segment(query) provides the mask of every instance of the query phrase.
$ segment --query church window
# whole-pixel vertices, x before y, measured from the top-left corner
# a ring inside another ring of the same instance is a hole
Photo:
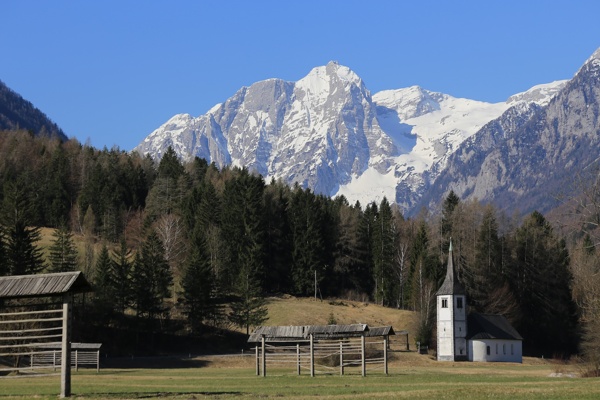
[[[442,308],[448,308],[448,300],[444,298],[442,300]]]
[[[461,297],[459,297],[455,300],[457,300],[457,307],[458,309],[462,309],[463,307],[463,298]]]
[[[511,342],[511,355],[514,355],[514,346]]]
[[[490,346],[486,346],[487,355],[490,355],[491,351]]]
[[[503,344],[503,354],[506,355],[506,344]]]
[[[495,348],[496,346],[496,356],[498,353],[498,344],[496,344]]]

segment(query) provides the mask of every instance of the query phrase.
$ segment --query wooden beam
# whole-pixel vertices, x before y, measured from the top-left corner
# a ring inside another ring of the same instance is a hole
[[[314,339],[313,334],[310,334],[310,371],[311,377],[314,377],[315,375],[315,369],[314,350]]]
[[[71,295],[67,293],[63,295],[62,333],[61,360],[61,389],[60,398],[71,397],[71,363],[70,328],[71,306]]]
[[[365,377],[366,375],[366,354],[365,335],[361,335],[361,364],[362,376]]]

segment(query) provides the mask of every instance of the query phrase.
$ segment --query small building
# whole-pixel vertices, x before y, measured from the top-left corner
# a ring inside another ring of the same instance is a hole
[[[455,273],[453,260],[452,243],[450,243],[446,275],[445,280],[436,294],[437,322],[437,361],[471,361],[494,362],[522,362],[522,338],[503,315],[468,313],[466,292]]]

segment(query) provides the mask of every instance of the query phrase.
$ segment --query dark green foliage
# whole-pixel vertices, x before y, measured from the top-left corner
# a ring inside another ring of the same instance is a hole
[[[73,234],[69,231],[63,223],[60,228],[55,230],[53,236],[53,243],[50,248],[49,260],[50,264],[49,269],[52,272],[65,272],[77,270],[77,251],[73,239]]]
[[[533,212],[515,233],[516,242],[514,262],[509,271],[511,285],[522,317],[516,322],[516,327],[525,339],[525,345],[529,352],[540,354],[570,353],[575,351],[576,336],[576,310],[570,293],[571,276],[569,269],[569,255],[563,240],[558,239],[548,221],[539,212]]]
[[[222,200],[221,217],[221,234],[226,248],[224,271],[224,275],[230,283],[236,281],[240,275],[248,275],[258,286],[262,290],[265,279],[265,239],[263,194],[264,190],[264,182],[260,176],[251,175],[246,169],[234,171],[236,175],[226,182]]]
[[[287,213],[289,202],[289,189],[282,184],[273,181],[265,190],[264,196],[265,208],[265,227],[266,231],[265,250],[265,291],[272,293],[290,293],[292,287],[290,266],[291,262],[292,237]]]
[[[18,94],[10,89],[0,80],[0,130],[7,130],[18,129],[27,130],[41,136],[57,137],[61,140],[68,140],[63,131],[42,112]]]
[[[231,311],[228,317],[232,323],[238,326],[246,329],[246,334],[249,334],[250,327],[254,327],[262,325],[267,319],[268,311],[266,307],[266,301],[261,295],[258,283],[250,275],[240,276],[238,286],[236,299],[231,304]]]
[[[200,242],[193,250],[187,265],[182,282],[183,291],[181,301],[184,306],[184,311],[188,318],[192,332],[196,334],[201,333],[205,326],[220,319],[220,306],[217,302],[215,281],[213,276],[208,257],[203,252],[204,245]]]
[[[0,220],[6,244],[6,262],[8,275],[36,274],[44,269],[44,263],[41,251],[36,244],[40,238],[40,228],[31,225],[31,218],[32,212],[30,202],[24,189],[15,184],[10,183],[4,186],[4,199],[1,211],[2,211]]]
[[[324,215],[318,199],[309,189],[303,190],[297,187],[292,191],[288,215],[292,237],[292,258],[291,271],[295,294],[303,295],[315,295],[315,277],[316,275],[317,290],[324,278],[324,272],[326,268],[324,253],[325,249],[322,231]]]
[[[94,286],[94,295],[95,299],[94,304],[98,314],[98,317],[105,321],[113,314],[116,300],[114,296],[114,288],[115,282],[111,272],[111,261],[107,247],[104,243],[102,247],[95,264],[95,269],[93,278]]]
[[[136,256],[133,266],[132,277],[132,288],[133,302],[136,312],[139,317],[144,317],[151,319],[160,315],[164,314],[167,310],[164,303],[165,298],[170,297],[170,290],[173,280],[172,274],[168,264],[164,256],[164,249],[160,240],[155,232],[151,232],[143,243],[141,250]]]
[[[396,295],[394,290],[396,290],[393,269],[396,240],[396,233],[390,204],[384,196],[378,209],[375,213],[375,219],[372,226],[372,247],[373,269],[375,285],[375,301],[382,304],[395,304]]]
[[[110,266],[109,281],[111,285],[111,289],[110,291],[116,312],[122,315],[124,314],[126,309],[130,306],[132,299],[132,274],[131,253],[127,246],[126,241],[122,239],[119,246],[115,252],[113,252]]]

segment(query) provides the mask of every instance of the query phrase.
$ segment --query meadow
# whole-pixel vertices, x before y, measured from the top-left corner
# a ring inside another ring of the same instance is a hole
[[[296,399],[381,399],[385,398],[440,399],[600,399],[600,378],[580,378],[577,364],[530,358],[526,358],[522,364],[499,364],[438,362],[428,355],[419,355],[415,352],[396,352],[391,355],[390,372],[386,377],[381,370],[368,371],[366,377],[361,377],[358,370],[348,370],[346,375],[318,373],[313,379],[306,373],[297,377],[293,368],[270,369],[267,377],[256,377],[252,355],[213,356],[184,358],[122,360],[120,368],[102,368],[98,374],[93,368],[72,372],[72,398],[81,399]],[[59,375],[40,377],[0,377],[0,399],[56,399],[60,390]]]

